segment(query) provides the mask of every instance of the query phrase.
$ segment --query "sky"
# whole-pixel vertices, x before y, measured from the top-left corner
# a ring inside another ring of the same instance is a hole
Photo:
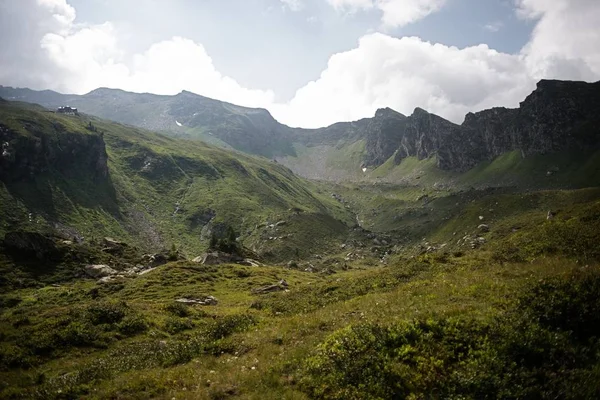
[[[390,107],[409,116],[417,106],[460,124],[466,113],[496,106],[517,107],[541,79],[600,81],[600,0],[50,0],[0,0],[0,85],[82,94],[102,86],[137,92],[176,94],[183,90],[245,106],[267,108],[277,120],[289,125],[311,128],[373,116],[377,108]]]

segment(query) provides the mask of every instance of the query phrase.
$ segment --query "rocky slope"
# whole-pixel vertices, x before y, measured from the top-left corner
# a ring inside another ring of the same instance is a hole
[[[359,121],[338,123],[322,129],[293,129],[279,123],[265,110],[241,107],[185,92],[172,96],[127,93],[119,90],[99,89],[82,96],[64,95],[49,91],[37,92],[26,89],[0,88],[0,96],[8,99],[39,103],[50,108],[67,104],[79,107],[83,111],[109,119],[171,134],[196,137],[209,141],[219,139],[218,144],[227,145],[245,152],[275,158],[304,176],[327,179],[339,175],[335,170],[349,169],[348,162],[339,162],[340,157],[347,157],[344,150],[347,146],[362,147],[359,163],[352,161],[357,172],[362,164],[374,168],[380,166],[393,156],[395,165],[410,156],[420,160],[436,157],[437,166],[443,170],[466,171],[482,162],[517,149],[525,156],[572,150],[587,150],[597,147],[599,142],[597,125],[600,120],[600,82],[592,83],[542,80],[536,90],[522,102],[518,109],[495,108],[467,115],[461,126],[418,108],[408,117],[388,108],[378,110],[373,118],[366,118]],[[364,146],[356,146],[358,141],[364,141]],[[307,151],[298,153],[299,146]]]
[[[399,163],[405,158],[413,156],[420,160],[435,156],[440,169],[464,171],[476,166],[479,162],[492,159],[507,152],[518,150],[525,156],[570,150],[585,150],[600,145],[598,123],[600,119],[600,83],[591,84],[580,82],[540,81],[535,91],[523,101],[518,109],[495,108],[467,115],[463,124],[459,126],[418,108],[408,117],[385,110],[379,110],[367,127],[365,160],[368,165],[380,166],[395,152],[395,162]]]

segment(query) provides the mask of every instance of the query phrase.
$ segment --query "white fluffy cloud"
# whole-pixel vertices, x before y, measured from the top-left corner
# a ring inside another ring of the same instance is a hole
[[[465,113],[495,106],[515,107],[535,86],[539,79],[567,79],[593,81],[600,80],[600,3],[596,0],[514,0],[520,17],[536,20],[535,28],[527,45],[516,55],[500,53],[483,45],[461,49],[425,42],[418,38],[393,38],[380,34],[372,34],[361,38],[358,47],[350,51],[333,55],[319,79],[300,89],[289,104],[274,107],[274,114],[287,123],[299,126],[322,126],[341,120],[351,120],[372,115],[376,108],[387,106],[408,114],[416,105],[456,122],[461,122]],[[365,0],[327,0],[342,5],[358,7],[369,2]],[[369,7],[379,3],[372,1]]]
[[[419,20],[434,12],[439,11],[448,0],[325,0],[337,10],[345,12],[355,12],[359,10],[367,10],[376,8],[382,12],[382,22],[385,27],[392,27],[403,26]]]
[[[278,120],[293,126],[314,127],[371,116],[378,107],[390,107],[406,114],[418,106],[460,123],[466,112],[496,106],[516,106],[534,87],[537,80],[544,78],[600,80],[600,30],[597,26],[600,16],[600,4],[595,0],[516,0],[520,17],[536,19],[536,25],[529,42],[519,54],[504,54],[482,45],[462,49],[423,41],[415,37],[394,38],[379,32],[363,36],[355,49],[333,55],[319,78],[299,89],[293,99],[283,104],[275,103],[273,91],[246,88],[218,71],[203,46],[188,39],[177,37],[154,44],[140,54],[128,54],[121,48],[120,34],[111,23],[85,25],[77,24],[75,10],[64,0],[23,0],[0,3],[0,36],[7,39],[0,41],[0,84],[83,93],[102,86],[121,88],[129,91],[173,94],[185,89],[206,96],[242,105],[269,108]],[[399,0],[327,0],[341,7],[376,7]],[[402,4],[443,4],[435,1],[426,2],[409,0]]]
[[[580,80],[600,80],[600,3],[596,0],[518,0],[519,14],[526,18],[539,18],[529,43],[525,47],[522,52],[526,57],[527,68],[535,79],[546,78],[554,78]]]
[[[466,112],[499,105],[514,105],[516,101],[521,99],[533,88],[533,82],[524,69],[520,56],[500,53],[483,45],[463,49],[425,42],[415,36],[398,39],[377,33],[362,37],[356,49],[332,56],[326,69],[319,79],[300,89],[289,104],[273,107],[274,114],[292,125],[322,126],[341,120],[353,120],[373,114],[377,108],[389,106],[405,114],[410,114],[416,105],[455,121],[461,121]]]
[[[252,90],[243,87],[230,77],[224,76],[216,70],[211,59],[202,45],[187,39],[177,37],[154,44],[144,53],[131,55],[124,53],[119,46],[119,35],[110,22],[98,25],[75,25],[75,10],[64,0],[21,0],[17,2],[0,2],[1,21],[9,25],[0,25],[2,37],[13,38],[17,41],[0,41],[0,81],[6,84],[25,86],[41,89],[47,88],[72,93],[85,93],[99,87],[113,87],[131,91],[164,94],[176,94],[184,89],[241,105],[265,107],[273,103],[274,95],[273,91]]]
[[[325,0],[337,10],[349,12],[354,12],[361,9],[365,10],[373,8],[373,0]]]

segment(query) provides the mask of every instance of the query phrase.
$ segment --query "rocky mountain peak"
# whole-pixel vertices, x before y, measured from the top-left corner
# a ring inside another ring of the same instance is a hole
[[[374,118],[407,118],[404,115],[388,107],[384,107],[386,108],[380,108],[376,110]]]
[[[411,116],[404,121],[389,122],[386,126],[372,124],[367,136],[365,162],[378,166],[387,160],[386,156],[396,153],[395,161],[399,162],[406,157],[415,156],[420,159],[436,156],[438,165],[441,169],[466,170],[485,160],[490,160],[509,151],[520,150],[523,155],[542,154],[570,149],[584,150],[597,147],[600,141],[597,127],[600,120],[600,83],[595,83],[543,80],[538,83],[537,89],[524,100],[517,110],[500,107],[466,115],[464,123],[459,126],[417,107]]]

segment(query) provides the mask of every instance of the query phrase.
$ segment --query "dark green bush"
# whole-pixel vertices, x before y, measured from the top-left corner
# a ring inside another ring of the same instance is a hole
[[[125,316],[128,310],[127,305],[123,302],[102,301],[98,301],[87,307],[84,313],[86,320],[95,325],[104,324],[112,324],[120,322]]]
[[[133,336],[137,334],[145,332],[148,328],[148,324],[145,319],[141,315],[137,314],[127,315],[118,323],[117,328],[119,332],[127,336]]]
[[[527,261],[541,256],[552,255],[558,255],[575,258],[579,260],[600,260],[600,209],[600,203],[578,210],[578,215],[567,219],[556,218],[533,228],[516,232],[500,242],[495,249],[493,256],[498,261],[518,262]]]
[[[520,299],[518,307],[520,312],[524,313],[544,327],[554,330],[569,332],[578,340],[584,342],[594,337],[600,337],[600,274],[593,272],[583,271],[572,275],[566,279],[562,277],[547,279],[533,286],[529,292]]]
[[[165,310],[170,313],[176,316],[181,317],[189,317],[191,314],[189,306],[181,303],[175,302],[172,303],[165,306]]]
[[[171,334],[176,334],[180,332],[194,328],[194,323],[190,319],[174,317],[170,317],[165,320],[164,329],[165,331]]]
[[[243,332],[256,323],[255,318],[250,315],[244,314],[236,314],[232,315],[228,315],[210,322],[212,323],[208,326],[207,333],[209,337],[214,340],[223,338],[229,336],[234,333]]]
[[[476,323],[451,319],[432,321],[418,321],[389,328],[367,324],[347,327],[333,334],[319,347],[315,355],[305,362],[305,375],[301,383],[312,397],[330,399],[373,399],[406,398],[412,395],[419,398],[435,392],[441,398],[452,395],[452,385],[447,383],[461,366],[461,362],[475,349],[482,349],[486,343],[483,328]]]

